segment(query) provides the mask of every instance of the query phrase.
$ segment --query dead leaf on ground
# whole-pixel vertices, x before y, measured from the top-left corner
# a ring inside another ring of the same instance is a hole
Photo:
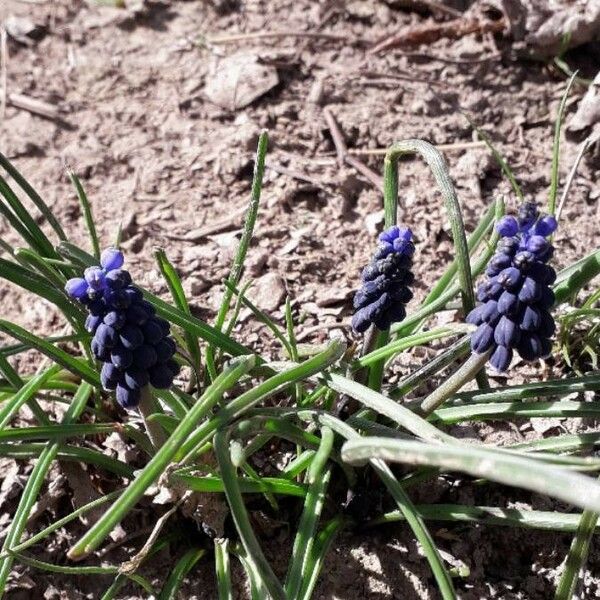
[[[568,3],[545,0],[497,0],[496,5],[505,15],[509,23],[511,34],[516,41],[523,41],[537,53],[546,56],[554,56],[564,49],[565,39],[570,49],[600,38],[600,3],[587,0],[580,0]]]
[[[225,109],[234,110],[247,106],[277,85],[279,81],[276,69],[271,66],[260,63],[258,56],[246,52],[235,54],[218,61],[212,72],[208,77],[205,87],[205,93],[209,100]]]
[[[600,128],[600,73],[599,71],[585,95],[580,102],[576,112],[571,119],[567,127],[570,131],[574,131],[578,132],[591,127],[595,130]]]

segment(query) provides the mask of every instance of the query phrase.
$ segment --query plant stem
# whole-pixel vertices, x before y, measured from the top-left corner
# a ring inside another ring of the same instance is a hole
[[[150,419],[151,415],[156,412],[156,404],[148,385],[146,385],[141,390],[141,395],[138,408],[148,435],[155,451],[158,451],[162,446],[166,439],[163,429],[157,421]]]
[[[416,407],[415,412],[423,416],[429,415],[452,395],[457,391],[477,373],[483,368],[491,353],[491,350],[483,354],[472,354],[466,362],[449,378],[441,385],[437,388]]]

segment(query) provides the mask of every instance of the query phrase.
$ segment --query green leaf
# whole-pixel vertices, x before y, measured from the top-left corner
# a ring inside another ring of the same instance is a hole
[[[414,465],[433,466],[446,470],[463,472],[476,477],[481,477],[507,485],[525,489],[556,498],[583,508],[600,511],[600,484],[588,477],[536,461],[529,458],[472,445],[447,444],[441,446],[412,441],[375,437],[347,442],[342,449],[342,458],[350,464],[376,458],[393,462],[400,462]]]
[[[3,430],[22,406],[35,396],[46,381],[56,374],[61,368],[57,365],[53,365],[38,375],[31,379],[18,390],[10,401],[0,407],[0,438]]]
[[[91,207],[85,191],[77,175],[70,169],[66,170],[74,186],[83,211],[84,218],[91,242],[93,254],[98,262],[100,258],[100,247]]]
[[[82,558],[97,548],[114,527],[118,524],[143,495],[146,490],[153,482],[157,480],[171,462],[185,440],[197,426],[198,422],[205,417],[221,398],[224,392],[238,382],[255,364],[255,356],[248,356],[235,359],[228,365],[181,421],[175,430],[146,466],[139,473],[136,478],[120,497],[79,541],[70,549],[69,556],[73,559]]]
[[[287,480],[289,479],[270,477],[261,477],[257,480],[244,477],[238,477],[238,485],[242,493],[266,493],[286,495],[298,497],[304,497],[306,494],[306,486]],[[214,476],[198,476],[190,475],[184,472],[175,472],[171,475],[171,479],[184,487],[193,491],[207,493],[220,493],[224,491],[223,482],[220,477]]]
[[[175,600],[178,596],[178,591],[185,578],[195,565],[206,553],[206,549],[194,548],[190,548],[177,563],[169,575],[166,582],[156,600]]]
[[[329,427],[323,427],[322,432],[322,439],[312,463],[308,474],[309,488],[305,499],[303,511],[299,521],[297,533],[294,542],[285,588],[287,596],[292,600],[299,598],[303,582],[309,574],[306,570],[313,548],[317,526],[324,506],[326,493],[331,475],[331,469],[325,466],[333,449],[334,433]]]
[[[85,362],[81,359],[76,358],[59,348],[41,338],[14,324],[0,319],[0,331],[38,350],[66,369],[97,387],[101,386],[98,373]]]
[[[552,158],[550,191],[549,189],[548,210],[549,214],[554,215],[556,206],[556,198],[558,191],[559,169],[560,143],[560,139],[561,129],[564,117],[568,96],[576,77],[576,73],[574,73],[569,80],[566,88],[561,100],[555,124]]]
[[[229,448],[229,435],[223,431],[218,431],[214,437],[214,443],[215,451],[228,502],[235,525],[245,550],[256,566],[262,583],[268,591],[273,600],[288,600],[287,596],[264,555],[252,527],[238,483],[238,479],[235,468],[231,460]]]
[[[566,301],[570,297],[574,295],[595,277],[600,274],[600,249],[596,249],[586,256],[558,273],[556,282],[553,289],[556,297],[556,303],[559,304]]]
[[[51,464],[57,456],[59,451],[59,444],[55,442],[50,442],[46,445],[40,445],[40,452],[39,457],[27,481],[3,544],[2,551],[7,552],[19,543],[26,526],[29,516]],[[83,411],[92,391],[90,384],[82,383],[69,408],[63,418],[63,424],[67,424],[77,420]],[[0,597],[3,595],[8,577],[10,573],[13,560],[11,555],[0,560]],[[23,449],[19,444],[18,449]]]
[[[231,578],[231,573],[229,553],[228,547],[229,543],[228,539],[218,538],[214,539],[215,565],[218,593],[218,600],[233,600],[233,592]]]
[[[27,243],[34,249],[44,256],[55,257],[56,253],[52,245],[44,233],[31,216],[28,210],[22,203],[11,188],[5,179],[0,176],[0,193],[11,207],[22,226],[17,229]],[[8,212],[8,207],[2,212]],[[11,218],[11,224],[14,224]]]
[[[461,523],[473,523],[478,524],[560,532],[576,532],[582,514],[567,513],[487,506],[471,506],[448,504],[423,504],[414,506],[420,516],[426,520]],[[368,525],[371,526],[405,520],[400,511],[395,510],[386,513],[380,517],[370,521]]]
[[[64,314],[74,318],[81,318],[82,311],[77,309],[75,305],[69,301],[64,293],[53,286],[45,279],[36,273],[12,262],[0,258],[0,277],[5,279],[43,298],[56,305]]]
[[[598,521],[599,513],[587,510],[582,515],[574,538],[565,562],[565,566],[556,591],[555,600],[571,600],[574,596],[579,578],[579,574],[584,565],[588,555],[591,543]]]
[[[12,164],[7,157],[0,153],[0,164],[28,196],[45,218],[61,240],[67,240],[65,232],[49,207],[35,190]]]
[[[191,312],[189,306],[181,281],[175,269],[168,259],[163,249],[159,249],[155,251],[154,255],[160,270],[168,286],[176,306],[184,313],[191,317]],[[198,379],[200,373],[201,365],[201,355],[198,340],[198,336],[184,329],[186,345],[193,362],[193,368]]]

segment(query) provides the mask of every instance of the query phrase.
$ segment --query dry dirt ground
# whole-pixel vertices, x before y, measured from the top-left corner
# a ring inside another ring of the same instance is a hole
[[[253,153],[260,128],[269,129],[270,143],[260,215],[246,275],[255,280],[251,296],[280,323],[286,292],[292,299],[301,341],[322,342],[336,329],[348,335],[349,298],[373,246],[373,233],[381,223],[382,198],[373,177],[364,177],[350,163],[340,167],[325,112],[334,116],[350,150],[385,148],[395,140],[414,137],[453,146],[445,152],[463,206],[466,228],[471,231],[490,202],[501,193],[512,207],[516,201],[488,150],[476,145],[463,111],[488,132],[514,169],[528,197],[544,203],[549,182],[553,120],[567,78],[550,63],[525,57],[500,35],[479,33],[376,54],[367,52],[377,40],[401,28],[450,18],[445,13],[402,9],[411,2],[310,2],[306,0],[147,2],[126,9],[92,5],[76,0],[1,0],[0,22],[12,16],[26,17],[36,26],[19,41],[9,35],[5,90],[8,102],[0,126],[0,147],[39,190],[75,241],[86,244],[82,215],[64,166],[77,171],[91,200],[103,243],[109,245],[122,222],[129,269],[158,293],[167,292],[152,262],[152,248],[162,246],[179,270],[199,317],[213,319],[249,196]],[[472,571],[458,586],[461,598],[550,599],[556,570],[567,550],[571,537],[487,527],[431,525],[439,546]],[[399,524],[379,531],[344,535],[329,553],[315,599],[437,598],[432,577],[407,528]],[[403,221],[415,231],[418,248],[415,307],[453,254],[449,227],[430,173],[420,161],[404,161],[399,171]],[[563,224],[556,238],[558,267],[598,245],[600,156],[596,146],[584,159],[565,209]],[[96,598],[109,583],[96,577],[76,580],[20,571],[10,598]],[[493,486],[484,493],[442,481],[415,494],[416,501],[483,503],[507,506],[557,507],[545,499]],[[0,283],[2,315],[40,334],[60,331],[62,323],[50,307]],[[255,69],[268,91],[245,106],[247,87],[223,88],[220,77],[236,55],[257,57],[241,69]],[[215,598],[213,574],[208,561],[195,571],[183,598]],[[583,77],[593,78],[600,63],[600,50],[590,44],[566,56]],[[246,343],[276,353],[264,329],[245,313],[236,334]],[[20,94],[56,107],[58,114],[48,119],[11,104],[11,94]],[[505,424],[491,423],[463,431],[461,435],[499,441],[514,434]],[[586,582],[586,598],[600,597],[597,574],[600,557],[593,551]],[[562,180],[573,162],[580,137],[567,135],[562,146]],[[278,37],[245,37],[227,44],[210,36],[284,30]],[[272,558],[280,557],[285,535],[281,532],[265,543]],[[382,156],[355,155],[375,173],[382,173]],[[576,85],[566,110],[571,118],[586,88]],[[46,559],[63,564],[66,541],[47,554]],[[516,433],[528,437],[544,434],[523,422]],[[15,241],[6,223],[0,222],[0,236],[10,244]],[[514,382],[535,376],[517,367]],[[14,509],[14,498],[5,499],[0,514]],[[121,551],[105,558],[115,563],[128,555]],[[20,366],[31,369],[35,356],[27,355]],[[548,427],[577,428],[558,419]],[[122,597],[136,597],[129,588]]]

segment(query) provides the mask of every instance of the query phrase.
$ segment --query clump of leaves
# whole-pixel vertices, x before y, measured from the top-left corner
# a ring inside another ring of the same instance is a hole
[[[519,220],[506,215],[503,199],[496,200],[467,238],[456,193],[441,155],[432,144],[414,139],[392,145],[384,163],[385,231],[355,299],[354,328],[365,337],[360,353],[337,338],[320,347],[297,345],[291,302],[287,302],[283,328],[244,297],[243,267],[258,214],[267,142],[266,132],[260,137],[247,219],[214,326],[193,315],[176,270],[162,249],[154,255],[172,296],[170,303],[133,284],[117,248],[102,254],[90,204],[77,177],[72,174],[90,237],[91,253],[73,244],[42,198],[2,154],[0,164],[8,178],[0,177],[0,212],[24,245],[16,248],[2,242],[0,277],[55,305],[70,330],[67,335],[45,337],[2,318],[0,331],[16,341],[0,349],[0,455],[34,462],[0,552],[0,597],[4,594],[14,564],[63,574],[106,576],[104,599],[115,598],[124,585],[138,586],[160,598],[173,598],[199,561],[213,560],[220,599],[233,598],[231,557],[242,563],[254,599],[308,600],[313,594],[330,545],[345,527],[405,520],[419,543],[444,599],[456,598],[455,579],[469,574],[450,569],[426,523],[430,520],[576,532],[557,593],[559,599],[571,598],[600,510],[600,484],[589,475],[600,471],[600,461],[588,454],[600,441],[600,433],[560,435],[509,447],[466,444],[448,433],[446,425],[474,420],[598,416],[600,404],[559,398],[600,388],[600,375],[589,372],[522,385],[489,388],[485,363],[507,370],[514,346],[529,361],[544,356],[551,350],[551,298],[563,324],[597,310],[598,291],[580,306],[577,295],[600,271],[599,248],[557,274],[548,266],[558,184],[558,142],[564,102],[558,119],[548,215],[539,219],[530,204],[521,204]],[[410,312],[411,260],[418,261],[418,244],[396,223],[399,158],[419,154],[429,165],[440,190],[452,228],[455,257],[423,302]],[[583,510],[583,514],[513,509],[502,506],[414,505],[410,488],[438,476],[440,471],[457,472],[554,497]],[[83,462],[102,496],[26,536],[28,518],[55,460]],[[129,523],[140,500],[157,486],[171,498],[171,508],[157,512],[152,531],[128,563],[107,566],[97,553],[120,522]],[[285,579],[279,579],[261,548],[261,538],[247,508],[252,500],[296,530]],[[282,347],[281,360],[272,361],[236,339],[235,326],[241,305],[249,307]],[[55,565],[33,557],[31,550],[47,543],[49,537],[100,506],[102,513]],[[388,381],[389,366],[401,353],[442,340],[448,345],[392,386]],[[134,466],[101,453],[89,441],[117,432],[144,452],[142,463]],[[16,372],[10,358],[33,347],[47,358],[33,377]],[[233,526],[216,531],[204,511],[210,495],[225,501]],[[158,574],[145,571],[147,559],[168,545],[175,559]],[[22,406],[27,405],[38,422],[35,426],[9,427]],[[277,472],[264,472],[260,458],[276,452],[288,460]],[[440,376],[444,382],[423,398],[407,399],[411,391]],[[51,419],[40,400],[68,404],[60,423]],[[486,270],[491,282],[479,296],[483,308],[477,307],[473,281]],[[431,328],[430,321],[441,311],[455,310],[455,323]],[[18,197],[27,195],[47,225],[45,232]],[[191,510],[200,516],[195,529],[172,525]],[[388,512],[374,515],[369,495],[386,496]],[[399,480],[389,462],[403,463],[407,475]],[[502,160],[518,199],[524,199],[513,174]],[[597,339],[598,326],[583,327],[588,340]],[[476,391],[459,391],[473,380]],[[117,405],[107,411],[114,389]]]

